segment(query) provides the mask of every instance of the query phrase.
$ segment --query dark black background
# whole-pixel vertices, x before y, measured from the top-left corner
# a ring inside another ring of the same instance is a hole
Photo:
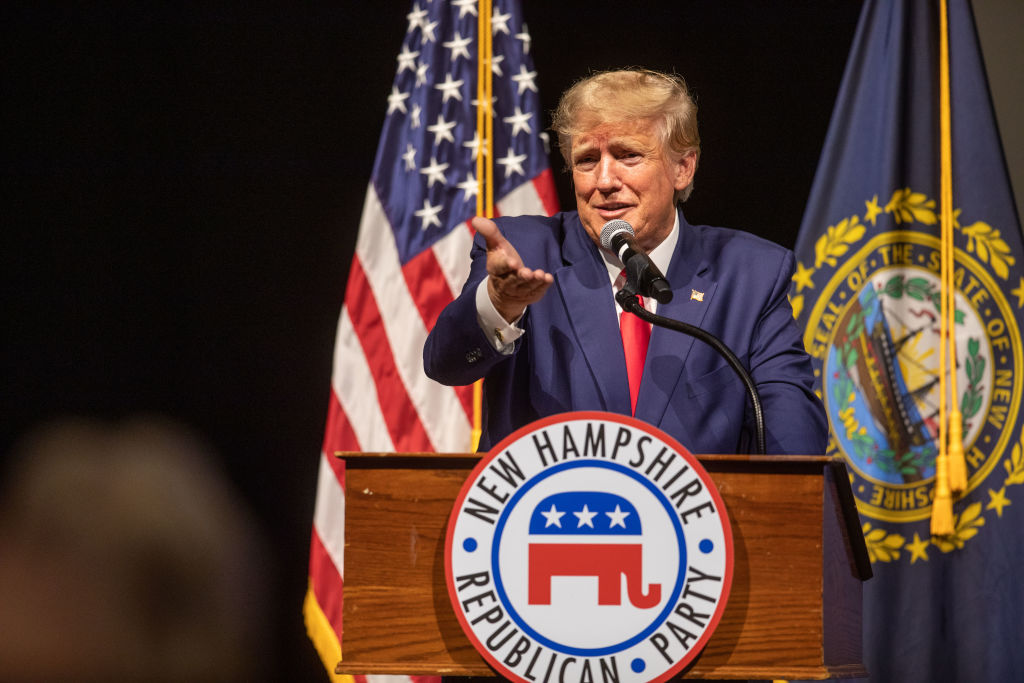
[[[276,569],[274,604],[275,651],[257,654],[283,680],[319,679],[319,665],[302,627],[301,612],[317,464],[327,402],[334,332],[362,205],[410,4],[404,1],[307,3],[142,2],[101,0],[87,3],[4,3],[0,11],[2,70],[2,270],[3,294],[2,454],[29,428],[50,417],[72,414],[112,420],[148,411],[173,416],[203,433],[222,457],[224,469],[264,527]],[[699,101],[703,151],[694,194],[686,209],[689,221],[739,227],[793,247],[859,11],[856,0],[683,0],[634,3],[524,0],[540,91],[549,112],[563,89],[590,69],[640,65],[683,73]],[[564,207],[572,200],[559,158],[552,158]]]

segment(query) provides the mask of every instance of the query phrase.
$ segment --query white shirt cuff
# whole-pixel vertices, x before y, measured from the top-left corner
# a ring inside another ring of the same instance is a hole
[[[525,331],[517,326],[521,316],[511,323],[507,322],[495,308],[488,292],[488,276],[481,281],[476,290],[476,304],[478,323],[495,350],[505,355],[511,355],[514,349],[514,343]]]

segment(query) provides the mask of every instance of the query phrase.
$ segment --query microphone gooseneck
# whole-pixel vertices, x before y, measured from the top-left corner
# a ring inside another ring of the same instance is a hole
[[[616,295],[616,299],[622,309],[635,315],[652,324],[692,336],[709,345],[724,358],[740,379],[744,386],[752,407],[755,426],[755,442],[756,454],[766,454],[766,436],[763,409],[759,394],[751,376],[734,352],[722,341],[710,333],[696,326],[649,312],[640,305],[637,296],[638,292],[627,283]]]

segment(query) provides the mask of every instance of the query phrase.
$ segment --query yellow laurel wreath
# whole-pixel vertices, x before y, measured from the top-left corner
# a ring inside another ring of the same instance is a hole
[[[855,215],[842,220],[834,226],[829,226],[826,231],[815,243],[815,269],[820,268],[822,264],[826,263],[833,267],[837,266],[837,258],[846,254],[850,246],[860,240],[865,235],[865,228],[860,222],[859,216]]]
[[[981,260],[990,263],[997,275],[1006,280],[1009,275],[1009,267],[1015,264],[1015,257],[1011,255],[1010,246],[1001,238],[999,230],[993,228],[985,222],[980,221],[960,229],[968,238],[967,251],[975,252]]]
[[[922,193],[911,192],[910,187],[894,191],[889,203],[883,208],[887,213],[891,213],[897,224],[917,221],[929,225],[934,225],[938,220],[935,210],[935,200],[929,199]]]
[[[901,534],[890,534],[883,528],[872,529],[869,523],[864,523],[862,529],[871,563],[878,561],[887,562],[898,560],[900,556],[900,550],[905,544],[906,539]]]
[[[944,537],[933,537],[932,541],[942,552],[947,553],[964,547],[965,542],[975,536],[978,532],[979,528],[985,524],[985,519],[982,515],[982,505],[980,501],[970,505],[959,515],[955,517],[954,530],[953,535]]]
[[[1024,442],[1024,433],[1022,433],[1021,441],[1014,445],[1010,457],[1003,462],[1008,476],[1004,482],[1004,486],[1017,485],[1024,484],[1024,448],[1021,447]]]

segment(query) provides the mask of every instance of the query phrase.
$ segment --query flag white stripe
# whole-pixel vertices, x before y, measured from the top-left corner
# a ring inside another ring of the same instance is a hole
[[[323,546],[339,574],[344,576],[344,536],[345,514],[345,492],[326,458],[335,456],[328,454],[321,454],[318,476],[317,491],[313,522]]]
[[[439,385],[426,376],[423,367],[422,349],[428,333],[407,287],[400,265],[396,244],[382,207],[371,184],[368,190],[355,252],[362,264],[380,311],[381,318],[401,380],[435,450],[465,450],[468,446],[468,435],[460,446],[453,443],[461,432],[469,433],[469,420],[453,389]]]
[[[540,197],[533,182],[528,181],[514,189],[497,202],[497,207],[501,215],[506,216],[533,215],[547,215]]]
[[[335,349],[332,383],[334,391],[363,451],[378,452],[394,452],[394,447],[378,399],[375,382],[354,330],[347,308],[343,307],[339,320]]]
[[[432,249],[448,284],[454,299],[460,293],[470,272],[470,252],[472,244],[472,234],[469,227],[464,223],[459,227],[454,228],[444,237],[433,245]]]

